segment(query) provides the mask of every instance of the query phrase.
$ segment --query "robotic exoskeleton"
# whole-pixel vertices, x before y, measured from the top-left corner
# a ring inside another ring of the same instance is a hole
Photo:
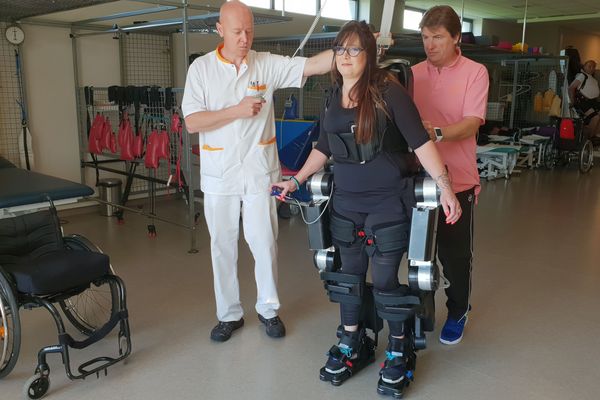
[[[373,361],[378,340],[378,333],[383,329],[383,320],[404,322],[407,326],[406,339],[398,341],[391,338],[386,354],[395,351],[402,351],[406,356],[402,362],[406,364],[404,375],[392,381],[380,375],[378,393],[401,399],[405,387],[412,381],[416,363],[415,351],[426,348],[425,332],[434,330],[434,292],[438,288],[440,276],[435,257],[436,238],[435,234],[438,216],[439,192],[432,178],[424,177],[414,177],[414,186],[416,204],[412,209],[410,237],[405,239],[407,227],[395,225],[376,227],[370,229],[356,228],[353,223],[337,216],[335,212],[327,210],[333,189],[333,174],[329,172],[319,172],[306,181],[306,191],[311,194],[312,200],[302,204],[302,211],[308,225],[309,248],[314,251],[314,262],[331,302],[360,305],[360,319],[358,332],[345,332],[343,326],[339,325],[337,333],[340,343],[329,350],[328,356],[338,361],[344,368],[333,368],[328,364],[320,370],[320,379],[339,385]],[[338,248],[345,242],[361,242],[367,253],[393,251],[405,247],[408,239],[408,282],[394,291],[378,291],[362,276],[343,273]],[[391,367],[400,359],[391,357],[385,361],[383,369]],[[344,348],[354,349],[353,354],[345,353]]]
[[[302,215],[308,227],[309,248],[314,251],[314,261],[330,301],[340,304],[343,322],[347,317],[351,323],[344,322],[337,330],[338,344],[329,349],[327,363],[320,370],[320,379],[338,386],[375,360],[379,332],[383,329],[383,319],[390,323],[390,334],[377,389],[380,394],[401,398],[405,387],[412,381],[416,365],[416,351],[426,347],[425,332],[434,330],[434,292],[438,288],[440,276],[435,257],[439,194],[436,184],[432,179],[418,176],[411,162],[410,149],[395,125],[390,123],[386,113],[377,108],[378,135],[366,145],[354,142],[352,125],[349,133],[325,132],[334,163],[334,168],[313,175],[287,201],[301,206]],[[381,152],[401,154],[402,164],[400,168],[406,173],[403,205],[411,211],[410,219],[393,221],[386,218],[368,221],[350,220],[347,216],[338,214],[330,204],[333,193],[333,172],[338,163],[368,163]],[[386,60],[381,66],[394,74],[412,97],[412,77],[409,63],[404,60]],[[342,254],[362,254],[377,268],[380,281],[366,282],[366,274],[356,274],[356,266],[342,264],[351,261]],[[398,265],[404,252],[408,254],[408,280],[385,290],[381,288],[388,286],[390,276],[385,274],[383,265]],[[346,309],[351,309],[352,318],[347,316]],[[325,103],[326,111],[330,102],[328,97]]]

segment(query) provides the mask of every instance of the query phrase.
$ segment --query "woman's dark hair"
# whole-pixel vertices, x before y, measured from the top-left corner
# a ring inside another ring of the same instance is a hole
[[[564,51],[565,55],[568,57],[568,63],[567,78],[568,84],[572,83],[576,76],[581,70],[583,66],[581,62],[580,54],[577,49],[571,46],[567,46]]]
[[[356,37],[366,55],[366,63],[364,72],[349,92],[350,100],[357,104],[357,114],[355,138],[358,143],[367,143],[372,139],[377,128],[377,118],[376,106],[385,109],[382,92],[388,82],[398,80],[390,73],[377,67],[377,49],[375,37],[366,22],[350,21],[343,26],[333,42],[333,46],[343,46],[350,39]],[[334,57],[332,72],[332,81],[341,88],[344,80],[337,68]]]
[[[419,25],[420,30],[424,27],[430,28],[439,27],[444,27],[450,34],[452,38],[460,37],[462,28],[460,18],[451,6],[444,5],[431,7],[424,15]]]

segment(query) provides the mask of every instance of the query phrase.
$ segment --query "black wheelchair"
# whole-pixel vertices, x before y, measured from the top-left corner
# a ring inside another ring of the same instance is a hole
[[[83,236],[77,235],[63,235],[56,209],[50,200],[49,209],[0,220],[0,378],[7,376],[13,369],[18,359],[21,341],[21,329],[19,308],[30,309],[43,306],[52,315],[58,332],[58,344],[45,346],[38,353],[38,360],[34,375],[24,385],[24,398],[39,399],[46,394],[50,385],[49,375],[50,369],[46,359],[48,354],[60,353],[68,377],[73,380],[82,379],[95,373],[98,378],[103,370],[106,376],[108,367],[127,358],[132,351],[124,282],[114,274],[107,255]],[[106,337],[118,325],[118,356],[111,357],[107,356],[97,357],[83,363],[73,373],[68,348],[83,349]],[[59,309],[79,333],[76,339],[67,332]]]
[[[556,128],[544,152],[544,167],[552,169],[556,166],[566,166],[576,160],[580,173],[588,173],[593,166],[594,150],[592,141],[587,138],[583,129],[587,119],[578,117],[576,118],[552,118],[552,126]],[[564,135],[561,130],[565,123],[573,124],[572,135]]]

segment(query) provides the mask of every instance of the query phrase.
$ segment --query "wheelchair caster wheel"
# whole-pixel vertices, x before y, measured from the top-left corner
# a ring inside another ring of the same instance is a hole
[[[23,392],[24,398],[29,399],[40,399],[45,396],[50,386],[50,381],[47,375],[43,375],[38,372],[26,381]]]
[[[290,204],[284,203],[279,204],[279,205],[277,209],[277,214],[279,218],[286,219],[290,219],[291,215]]]
[[[290,206],[290,212],[291,216],[296,216],[300,214],[300,207],[298,205],[292,204]]]

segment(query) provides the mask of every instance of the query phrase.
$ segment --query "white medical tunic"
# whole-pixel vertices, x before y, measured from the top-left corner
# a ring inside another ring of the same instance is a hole
[[[196,59],[188,70],[182,106],[184,117],[196,112],[205,111],[216,111],[236,105],[246,96],[261,95],[266,101],[259,114],[253,117],[238,119],[220,128],[200,133],[201,188],[204,193],[224,195],[240,195],[257,193],[269,190],[270,184],[280,179],[280,169],[277,150],[273,104],[273,92],[279,88],[292,87],[301,87],[304,83],[303,74],[306,58],[300,57],[290,58],[263,52],[250,51],[238,72],[235,66],[221,55],[222,43],[216,50]]]

